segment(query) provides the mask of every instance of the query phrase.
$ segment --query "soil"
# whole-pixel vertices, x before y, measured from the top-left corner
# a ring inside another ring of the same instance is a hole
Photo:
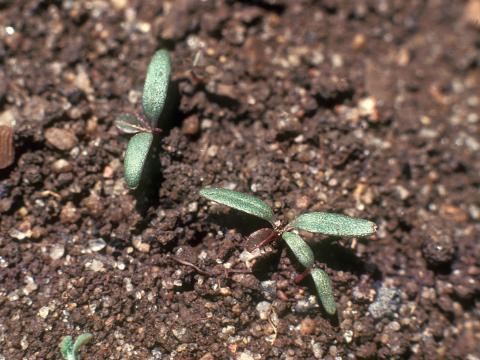
[[[58,346],[63,336],[92,332],[94,340],[80,351],[85,359],[480,359],[480,126],[479,115],[480,101],[479,1],[422,0],[295,0],[196,0],[158,1],[120,0],[0,1],[0,122],[3,127],[14,125],[12,150],[7,139],[0,146],[5,167],[0,173],[0,359],[60,359]],[[286,221],[306,211],[333,211],[376,221],[378,233],[366,239],[330,239],[304,234],[317,253],[317,264],[331,275],[338,313],[330,318],[316,303],[312,284],[292,282],[298,268],[280,243],[250,271],[244,260],[244,242],[249,233],[265,225],[251,218],[199,198],[198,189],[211,185],[231,188],[260,196]],[[157,48],[167,48],[173,57],[174,71],[168,120],[140,190],[129,192],[123,179],[122,157],[128,140],[112,124],[119,113],[140,111],[142,87],[148,61]]]

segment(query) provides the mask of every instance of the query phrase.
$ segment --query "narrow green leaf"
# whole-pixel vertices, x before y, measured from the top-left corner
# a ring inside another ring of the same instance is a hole
[[[139,184],[145,163],[153,140],[153,133],[142,132],[133,136],[128,143],[124,161],[124,165],[125,179],[129,188],[135,189]]]
[[[200,195],[208,199],[233,208],[261,218],[273,224],[275,220],[275,217],[271,208],[263,201],[253,196],[235,191],[221,188],[204,188],[200,190]]]
[[[89,333],[85,333],[78,336],[73,346],[74,355],[75,353],[76,355],[80,347],[87,343],[92,339],[93,335]]]
[[[314,262],[314,255],[312,250],[302,238],[298,235],[294,233],[288,232],[283,232],[282,237],[285,241],[299,262],[303,267],[308,268],[312,266]]]
[[[73,341],[71,336],[65,336],[61,342],[60,345],[60,350],[62,355],[64,359],[68,359],[71,354],[73,354]]]
[[[319,233],[327,235],[348,237],[359,236],[367,236],[373,234],[376,230],[376,224],[367,220],[352,218],[341,214],[317,212],[302,214],[292,222],[290,226],[300,229],[316,233]]]
[[[171,61],[168,52],[164,50],[159,50],[153,56],[148,66],[144,87],[142,99],[142,102],[144,113],[148,119],[152,122],[153,127],[155,127],[163,109],[166,100],[171,71]]]
[[[121,114],[116,118],[115,122],[115,126],[121,131],[125,133],[132,134],[139,133],[137,132],[145,131],[145,127],[142,123],[135,115],[131,114]]]
[[[311,275],[313,279],[317,292],[319,298],[326,312],[331,315],[335,314],[336,310],[336,306],[335,301],[333,294],[332,285],[331,281],[327,273],[319,268],[312,270]]]

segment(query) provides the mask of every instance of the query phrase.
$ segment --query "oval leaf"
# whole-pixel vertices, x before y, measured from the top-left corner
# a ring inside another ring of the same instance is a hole
[[[294,233],[288,232],[283,232],[282,237],[285,241],[297,259],[300,264],[306,268],[308,268],[312,266],[314,262],[314,255],[312,250],[302,238],[298,235]]]
[[[315,233],[319,233],[327,235],[348,237],[359,236],[367,236],[376,232],[376,224],[367,220],[352,218],[341,214],[317,212],[302,214],[292,222],[290,226]]]
[[[121,131],[125,133],[132,134],[139,133],[137,132],[145,131],[145,127],[140,120],[135,115],[131,114],[121,114],[116,118],[115,122],[115,126]]]
[[[272,209],[263,201],[253,196],[235,191],[221,188],[204,188],[200,190],[200,195],[208,199],[233,208],[261,218],[273,224],[275,218]]]
[[[319,298],[326,312],[331,315],[335,314],[336,310],[336,306],[333,294],[332,285],[331,281],[327,273],[319,268],[312,270],[311,275],[313,279],[316,289]]]
[[[60,345],[60,350],[62,355],[64,359],[68,359],[71,354],[73,354],[73,346],[74,348],[72,337],[70,336],[65,336],[61,342]]]
[[[166,100],[171,71],[171,61],[168,52],[164,50],[159,50],[154,55],[149,63],[143,91],[142,102],[144,113],[149,120],[151,121],[153,126],[155,127],[163,109]]]
[[[153,134],[151,133],[142,132],[135,135],[131,138],[128,144],[125,156],[124,165],[125,179],[129,188],[135,189],[139,184],[145,163],[153,140]]]

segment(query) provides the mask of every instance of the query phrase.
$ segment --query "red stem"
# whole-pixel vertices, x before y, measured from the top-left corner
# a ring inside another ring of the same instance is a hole
[[[274,229],[271,234],[254,247],[254,250],[265,246],[270,243],[274,241],[278,238],[280,234],[276,231]]]
[[[304,280],[304,278],[310,274],[311,270],[311,268],[307,268],[301,273],[295,276],[294,280],[295,284],[299,284],[300,282]]]

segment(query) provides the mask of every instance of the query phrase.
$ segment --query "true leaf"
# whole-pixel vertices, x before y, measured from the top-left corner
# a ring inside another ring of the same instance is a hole
[[[145,163],[153,140],[153,133],[142,132],[133,136],[129,141],[125,155],[124,165],[125,179],[129,188],[135,189],[139,184]]]
[[[121,114],[116,118],[115,122],[115,126],[121,131],[125,133],[132,134],[139,133],[137,132],[145,131],[145,127],[142,123],[135,115],[131,114]]]
[[[64,359],[68,359],[71,355],[73,352],[73,341],[71,336],[65,336],[61,342],[60,345],[60,349],[61,353],[64,358]]]
[[[204,188],[200,190],[200,195],[208,199],[233,208],[261,218],[273,224],[275,219],[272,209],[263,201],[253,196],[235,191],[221,188]]]
[[[148,119],[152,122],[153,127],[156,127],[159,118],[161,114],[166,100],[171,71],[171,61],[168,52],[164,50],[159,50],[153,56],[148,66],[144,87],[142,99],[142,102],[144,113]]]
[[[301,265],[307,268],[311,267],[314,262],[314,255],[312,250],[302,238],[298,235],[294,233],[288,232],[283,232],[282,237],[285,241]]]
[[[331,281],[327,273],[322,270],[317,268],[312,270],[311,275],[313,279],[318,295],[323,306],[325,310],[328,314],[333,315],[336,311],[336,306],[333,294],[332,286]]]
[[[301,215],[292,222],[290,226],[300,229],[316,233],[319,233],[327,235],[348,237],[357,236],[367,236],[373,234],[376,230],[376,224],[367,220],[352,218],[341,214],[318,212],[313,212]]]
[[[73,346],[73,350],[75,354],[77,353],[80,347],[87,343],[92,339],[93,335],[89,333],[85,333],[78,336]]]

